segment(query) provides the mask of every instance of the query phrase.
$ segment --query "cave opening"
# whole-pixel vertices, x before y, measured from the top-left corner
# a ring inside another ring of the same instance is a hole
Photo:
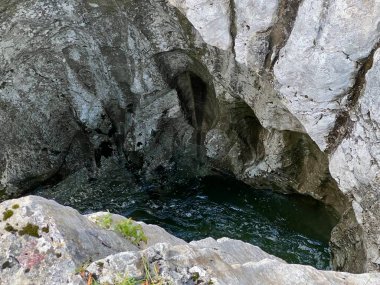
[[[187,71],[180,74],[174,79],[172,84],[177,92],[182,111],[187,121],[195,130],[195,138],[194,140],[197,145],[202,145],[204,142],[205,134],[216,122],[219,110],[215,95],[212,87],[208,84],[198,75],[191,71]]]

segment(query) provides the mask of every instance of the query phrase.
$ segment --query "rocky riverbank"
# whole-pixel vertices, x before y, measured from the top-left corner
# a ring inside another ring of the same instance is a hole
[[[132,230],[128,235],[120,232],[118,225],[126,223],[126,218],[105,212],[95,213],[84,217],[75,210],[37,196],[27,196],[19,199],[7,200],[0,204],[0,253],[0,284],[24,285],[41,284],[139,284],[136,280],[147,280],[153,284],[214,284],[237,285],[266,284],[345,284],[380,284],[380,273],[357,274],[329,271],[320,271],[308,266],[289,264],[274,256],[267,254],[258,247],[236,240],[225,238],[216,240],[209,238],[188,243],[171,235],[161,228],[157,226],[134,222],[133,224],[146,238],[139,240],[130,237],[136,237]]]

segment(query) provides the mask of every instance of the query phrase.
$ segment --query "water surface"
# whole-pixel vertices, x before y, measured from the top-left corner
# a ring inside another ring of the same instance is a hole
[[[228,237],[245,241],[258,246],[267,252],[282,258],[290,263],[308,264],[321,269],[329,269],[330,254],[328,244],[332,227],[336,224],[336,219],[332,211],[321,203],[310,198],[299,195],[284,195],[269,191],[253,189],[245,184],[227,176],[216,175],[197,178],[176,179],[168,173],[159,179],[148,182],[140,180],[122,167],[113,167],[100,174],[98,179],[89,181],[86,175],[80,172],[51,188],[47,187],[37,189],[34,194],[54,199],[60,203],[76,208],[83,213],[105,210],[148,223],[157,224],[176,236],[188,241],[200,239],[210,236],[215,238]]]

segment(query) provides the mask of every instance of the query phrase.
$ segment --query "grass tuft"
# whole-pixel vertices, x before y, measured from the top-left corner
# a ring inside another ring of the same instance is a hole
[[[113,230],[119,233],[124,237],[132,242],[133,244],[138,246],[142,242],[147,243],[147,238],[144,233],[143,229],[141,225],[137,224],[130,218],[119,222],[114,225]],[[95,222],[101,227],[105,229],[109,229],[112,230],[112,222],[113,224],[112,215],[108,213],[100,217],[96,218]]]

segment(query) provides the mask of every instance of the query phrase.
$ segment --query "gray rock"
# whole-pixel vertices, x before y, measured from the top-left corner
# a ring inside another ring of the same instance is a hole
[[[206,43],[224,50],[226,50],[230,48],[232,44],[232,38],[230,32],[230,12],[231,14],[230,5],[230,1],[224,0],[215,2],[203,1],[169,0],[169,3],[180,10],[189,20],[198,31],[203,39]]]
[[[62,206],[53,201],[35,196],[29,196],[14,200],[7,200],[0,204],[1,219],[0,224],[0,284],[64,284],[68,283],[75,284],[81,284],[81,279],[76,274],[77,269],[85,264],[112,254],[123,251],[137,250],[138,249],[124,238],[114,232],[104,230],[81,215],[74,209]]]
[[[139,248],[144,249],[158,243],[167,243],[171,245],[179,245],[186,244],[186,242],[170,234],[162,228],[158,226],[144,223],[145,222],[138,222],[134,221],[132,222],[138,225],[141,225],[144,232],[147,237],[149,237],[146,243],[143,242],[139,244]],[[118,223],[119,223],[128,219],[120,215],[115,214],[111,214],[107,212],[99,212],[88,215],[87,214],[87,218],[94,223],[98,223],[99,219],[103,219],[106,215],[110,215],[111,221],[112,219],[111,227],[114,227]]]
[[[145,278],[148,267],[153,279],[159,280],[165,284],[216,284],[220,285],[281,284],[351,284],[380,284],[380,274],[362,274],[358,275],[331,271],[319,271],[310,266],[288,264],[277,258],[267,254],[257,247],[235,240],[225,239],[216,240],[208,239],[183,245],[170,245],[166,243],[159,243],[139,252],[125,252],[113,255],[92,263],[87,270],[96,276],[100,282],[107,282],[114,284],[128,278]]]
[[[310,167],[310,172],[319,173],[326,171],[319,166],[327,164],[341,192],[332,194],[335,190],[317,191],[315,187],[302,187],[302,182],[295,187],[298,192],[309,194],[318,199],[329,200],[341,213],[345,212],[341,222],[331,236],[334,254],[334,264],[337,268],[357,272],[372,270],[379,270],[379,201],[378,137],[378,121],[374,111],[378,106],[377,68],[380,34],[379,25],[380,7],[378,2],[346,1],[335,0],[327,1],[270,1],[265,3],[265,9],[258,10],[262,2],[244,5],[244,1],[230,1],[234,4],[230,22],[236,24],[234,29],[225,32],[233,36],[233,50],[237,52],[235,59],[260,75],[264,96],[257,96],[245,89],[240,96],[251,106],[262,125],[266,128],[286,129],[306,133],[317,145],[319,149],[329,154],[329,158],[317,155],[319,162]],[[281,165],[287,160],[278,155],[269,155],[244,170],[247,176],[257,179]],[[241,162],[235,158],[243,151],[229,138],[228,143],[233,146],[231,161],[236,172],[241,171]],[[203,20],[189,18],[196,28],[205,34],[214,30]],[[272,132],[271,140],[282,147],[290,144]],[[271,148],[272,144],[267,141],[262,144],[267,153],[276,153]],[[209,138],[211,155],[223,144],[216,145]],[[205,5],[204,1],[183,1],[182,5],[196,6],[200,2]],[[248,24],[249,19],[257,19],[252,26]],[[274,101],[275,111],[271,111],[270,106]],[[309,176],[305,179],[310,182],[313,178]],[[281,125],[283,121],[293,123]],[[327,191],[329,198],[323,198]],[[300,183],[300,177],[294,180]]]
[[[0,204],[0,211],[3,215],[0,224],[0,249],[2,253],[0,257],[0,284],[34,284],[87,284],[89,279],[105,284],[116,284],[127,278],[147,278],[147,271],[155,279],[165,284],[229,284],[364,284],[380,284],[380,274],[375,273],[358,275],[331,271],[320,271],[308,266],[288,264],[282,260],[266,253],[256,246],[239,241],[226,238],[215,240],[211,238],[187,243],[169,234],[158,226],[141,224],[149,241],[145,246],[138,248],[132,245],[128,240],[111,230],[105,230],[98,226],[99,219],[109,213],[101,212],[84,217],[71,208],[62,206],[53,201],[34,196],[28,196],[23,198],[6,201]],[[113,224],[117,224],[126,218],[111,214]]]
[[[356,243],[357,247],[350,246],[342,247],[340,239],[334,239],[334,245],[339,248],[340,258],[336,260],[336,264],[337,268],[347,268],[353,271],[358,271],[379,270],[380,266],[380,206],[379,202],[380,192],[380,169],[379,165],[380,159],[379,145],[380,139],[380,118],[378,112],[378,107],[380,103],[378,93],[380,86],[378,78],[380,74],[380,51],[378,50],[374,53],[373,65],[366,75],[366,84],[361,97],[359,99],[357,105],[350,114],[350,119],[352,122],[352,129],[343,140],[331,157],[330,170],[333,176],[339,183],[341,191],[347,195],[353,197],[352,206],[353,211],[352,219],[358,223],[358,229],[361,234],[358,238],[361,241]],[[365,268],[357,268],[353,261],[358,252],[367,260]],[[344,230],[341,226],[336,232],[339,236],[344,235],[351,231],[348,225]]]
[[[236,176],[251,184],[301,192],[299,185],[316,197],[328,197],[336,195],[335,187],[325,187],[319,182],[330,179],[322,158],[316,161],[321,171],[316,179],[306,179],[300,183],[300,175],[288,167],[291,162],[303,168],[298,159],[282,160],[290,153],[299,152],[299,146],[289,139],[289,130],[304,131],[302,126],[280,101],[270,81],[254,74],[247,65],[240,65],[233,60],[238,52],[243,57],[248,51],[228,50],[228,40],[222,39],[227,50],[223,51],[207,45],[191,25],[193,20],[196,29],[205,31],[217,41],[220,35],[230,37],[227,27],[232,9],[225,2],[214,5],[199,6],[197,2],[173,1],[168,4],[156,1],[131,1],[120,6],[113,2],[50,1],[48,5],[40,0],[35,3],[26,2],[2,4],[6,12],[3,20],[11,19],[2,26],[0,68],[4,76],[0,90],[0,158],[0,193],[2,197],[16,196],[46,181],[53,183],[74,172],[87,172],[90,178],[96,178],[103,159],[113,155],[127,161],[128,167],[139,171],[139,175],[154,176],[155,169],[173,168],[173,163],[187,164],[199,159],[199,144],[209,149],[201,157],[205,158],[208,153],[212,166],[233,172]],[[242,6],[236,5],[240,38],[244,42],[273,23],[277,3],[272,3],[265,16],[258,18],[249,34],[243,26],[247,17],[241,14]],[[223,25],[213,25],[212,19],[205,11],[217,16]],[[187,166],[197,175],[204,170],[193,164]],[[210,27],[219,27],[221,33],[207,32]],[[190,23],[172,4],[177,7],[190,18]],[[188,157],[178,158],[186,149]],[[195,104],[203,95],[205,102]],[[220,14],[219,7],[223,7],[225,13]],[[199,83],[205,90],[195,88]],[[216,135],[215,130],[219,130],[222,136]],[[306,143],[305,154],[310,146]],[[8,43],[17,42],[17,47]],[[16,26],[9,25],[12,20]],[[195,12],[202,10],[205,14]]]
[[[199,148],[207,148],[200,156],[214,167],[233,172],[238,178],[254,186],[267,187],[306,194],[335,207],[343,216],[342,222],[333,233],[334,264],[340,269],[360,272],[379,269],[379,174],[377,99],[377,77],[380,7],[378,1],[338,0],[254,1],[171,0],[167,1],[102,1],[55,0],[19,1],[10,0],[0,2],[0,199],[18,196],[42,183],[54,183],[78,171],[87,172],[89,177],[96,177],[106,157],[117,156],[142,175],[153,175],[156,169],[173,167],[178,153],[191,148],[189,157],[199,159]],[[192,175],[202,171],[191,165]],[[193,159],[182,159],[187,163]]]

